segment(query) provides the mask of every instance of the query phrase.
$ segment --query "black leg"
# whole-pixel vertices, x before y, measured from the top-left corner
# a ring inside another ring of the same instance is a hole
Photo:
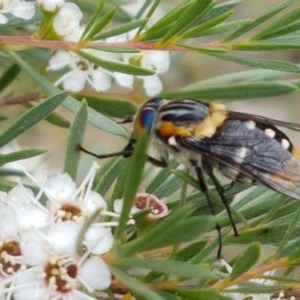
[[[235,236],[238,236],[238,231],[235,224],[232,216],[231,211],[226,198],[224,195],[224,190],[215,176],[212,170],[212,168],[210,164],[203,159],[202,160],[202,164],[205,171],[211,179],[213,182],[219,195],[226,210]]]
[[[80,145],[77,145],[77,149],[83,152],[93,156],[99,159],[107,158],[112,157],[118,156],[122,156],[126,158],[132,156],[134,149],[134,143],[137,141],[133,138],[131,138],[126,146],[123,150],[117,152],[106,154],[101,154],[99,155],[90,151],[86,149]],[[147,160],[154,165],[160,167],[164,167],[168,166],[168,161],[164,160],[159,160],[150,156],[148,156]]]
[[[215,211],[213,205],[209,196],[208,190],[205,182],[203,177],[203,173],[201,168],[197,166],[195,166],[195,168],[197,176],[200,189],[203,193],[205,196],[210,210],[212,215],[215,215]],[[216,228],[218,236],[219,244],[219,246],[217,254],[217,258],[219,259],[221,258],[222,250],[222,238],[220,225],[216,222]]]
[[[79,144],[78,146],[77,144],[77,149],[83,152],[93,156],[99,159],[107,158],[112,157],[119,156],[128,157],[132,156],[134,148],[133,146],[136,141],[133,137],[131,137],[128,142],[128,143],[124,149],[120,151],[112,153],[99,155],[88,150],[83,147]]]

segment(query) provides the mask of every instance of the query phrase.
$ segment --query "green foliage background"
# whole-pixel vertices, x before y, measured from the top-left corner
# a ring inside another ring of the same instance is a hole
[[[113,143],[110,147],[97,131],[106,132],[111,136],[117,136],[121,147],[129,136],[129,130],[116,122],[115,118],[134,114],[146,97],[138,85],[130,93],[116,87],[102,94],[87,90],[77,94],[68,95],[53,85],[54,79],[44,71],[52,51],[59,44],[107,70],[146,76],[152,73],[136,65],[129,65],[102,60],[84,52],[82,48],[96,48],[105,51],[132,52],[148,49],[169,50],[173,55],[171,68],[164,78],[166,87],[161,96],[170,99],[189,97],[197,99],[216,100],[224,103],[254,99],[267,99],[280,96],[286,107],[299,111],[299,104],[289,104],[287,94],[298,94],[300,84],[297,57],[300,46],[300,1],[294,0],[280,1],[250,19],[238,18],[238,12],[246,1],[239,0],[223,1],[203,0],[179,1],[168,4],[163,1],[145,1],[141,9],[132,16],[125,12],[117,1],[86,1],[83,6],[80,0],[76,2],[86,14],[87,27],[81,42],[76,45],[52,39],[48,36],[37,36],[26,29],[20,20],[11,19],[7,26],[1,25],[0,49],[1,71],[0,88],[4,119],[0,139],[0,147],[27,133],[38,134],[37,127],[31,128],[43,120],[53,125],[40,129],[48,134],[39,134],[38,149],[27,141],[28,149],[0,156],[2,167],[0,185],[1,190],[8,191],[16,181],[7,178],[13,171],[5,167],[6,163],[39,155],[48,148],[47,140],[49,136],[56,137],[53,148],[61,148],[61,143],[67,145],[63,158],[61,168],[75,179],[90,165],[85,156],[81,159],[76,144],[92,140],[89,133],[100,137],[98,145],[103,152],[116,147]],[[128,159],[118,158],[102,162],[94,189],[104,196],[111,208],[115,199],[124,198],[125,203],[118,228],[115,233],[115,245],[109,261],[111,270],[117,280],[117,286],[111,288],[107,295],[112,296],[122,287],[124,293],[131,293],[138,299],[230,299],[229,289],[243,298],[242,294],[272,294],[297,288],[300,282],[297,272],[300,257],[299,218],[300,211],[299,202],[262,187],[254,187],[238,184],[226,191],[240,233],[239,237],[233,237],[227,216],[212,185],[210,192],[218,213],[216,218],[221,225],[224,242],[224,257],[234,267],[230,275],[216,259],[217,242],[214,227],[215,219],[209,215],[205,199],[198,189],[192,173],[178,169],[175,163],[165,169],[158,169],[146,163],[147,136],[138,141],[133,158]],[[168,217],[144,229],[142,234],[135,233],[124,239],[126,224],[135,194],[141,186],[158,197],[166,197],[171,212]],[[198,63],[208,59],[215,62],[211,68],[218,68],[219,62],[225,61],[229,64],[244,66],[237,72],[229,72],[225,69],[218,69],[217,76],[206,78]],[[135,39],[112,49],[111,45],[97,41],[136,29],[140,31]],[[34,21],[39,31],[52,17],[36,14]],[[150,26],[148,21],[158,8],[165,9],[164,15]],[[187,62],[188,70],[179,66],[190,55],[196,60],[195,64]],[[267,278],[276,280],[274,285],[265,285],[256,278]],[[64,129],[62,137],[57,135],[57,127]],[[5,110],[9,105],[15,104],[8,115]],[[28,37],[33,35],[35,39],[20,39],[21,34]],[[42,43],[46,38],[53,41],[53,45]],[[87,122],[90,128],[85,131]]]

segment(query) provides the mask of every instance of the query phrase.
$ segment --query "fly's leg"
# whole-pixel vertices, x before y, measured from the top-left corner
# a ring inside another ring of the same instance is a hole
[[[229,218],[235,236],[238,236],[238,231],[235,224],[231,213],[230,206],[229,206],[226,198],[224,195],[224,190],[215,176],[212,170],[212,168],[210,164],[206,161],[203,158],[202,160],[202,164],[205,171],[211,179],[223,203]]]
[[[210,210],[212,215],[215,215],[215,210],[211,201],[208,191],[208,189],[203,177],[203,172],[201,168],[197,166],[192,162],[192,163],[195,167],[196,172],[199,185],[200,189],[203,193],[205,196]],[[217,222],[215,226],[218,235],[219,245],[217,256],[218,259],[221,259],[222,253],[222,241],[221,228],[219,224]]]

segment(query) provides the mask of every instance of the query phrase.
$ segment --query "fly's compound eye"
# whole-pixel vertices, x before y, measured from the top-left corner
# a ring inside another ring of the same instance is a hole
[[[136,137],[138,137],[142,132],[146,130],[149,135],[152,133],[155,122],[158,109],[164,99],[157,97],[149,100],[142,105],[135,118],[134,123],[134,132]]]
[[[138,137],[143,131],[148,131],[146,132],[150,135],[152,132],[154,125],[156,117],[156,110],[152,108],[148,107],[141,109],[138,113],[135,119],[134,126],[134,131],[136,136]]]

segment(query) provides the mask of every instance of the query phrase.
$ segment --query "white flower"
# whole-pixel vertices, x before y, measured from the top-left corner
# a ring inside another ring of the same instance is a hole
[[[67,2],[61,8],[54,18],[53,23],[53,27],[57,34],[61,36],[64,40],[78,42],[83,32],[84,28],[80,24],[81,18],[82,20],[83,15],[80,9],[76,4]]]
[[[137,53],[112,53],[91,49],[83,49],[86,53],[102,60],[134,65],[153,71],[155,74],[148,76],[135,76],[128,74],[115,71],[109,71],[90,62],[73,53],[64,51],[57,51],[51,58],[49,62],[48,70],[56,71],[67,67],[71,70],[66,73],[55,82],[55,85],[63,84],[64,89],[73,92],[79,92],[84,89],[86,83],[92,86],[94,90],[98,92],[107,90],[111,88],[112,78],[121,86],[125,88],[132,88],[136,79],[142,80],[144,89],[148,96],[153,96],[157,95],[163,90],[163,85],[158,74],[164,74],[168,69],[170,64],[169,51],[150,50]],[[122,43],[127,41],[135,35],[135,30],[125,34],[108,38],[105,42],[110,43]]]
[[[38,0],[38,4],[41,6],[44,11],[50,12],[54,12],[59,9],[64,5],[65,1],[63,0]]]
[[[90,252],[85,253],[79,258],[76,247],[77,241],[81,226],[73,221],[68,221],[58,224],[54,224],[45,232],[35,233],[33,230],[25,232],[21,235],[21,248],[25,262],[31,266],[31,271],[27,270],[21,277],[17,277],[13,288],[19,291],[16,295],[20,297],[29,291],[18,290],[18,285],[21,286],[26,283],[30,283],[30,288],[33,294],[41,295],[44,293],[51,297],[58,297],[61,293],[65,293],[66,299],[73,299],[73,296],[81,295],[83,299],[91,299],[80,291],[81,288],[85,288],[92,293],[95,289],[99,290],[108,288],[111,280],[111,276],[107,266],[100,257],[91,255]],[[102,242],[112,238],[111,232],[108,229],[102,237]],[[104,245],[102,253],[109,251],[113,243],[108,245]],[[104,237],[109,234],[109,238]]]
[[[148,96],[154,96],[159,94],[162,90],[163,86],[158,74],[163,74],[169,69],[170,61],[169,55],[169,51],[147,50],[149,51],[141,51],[138,53],[123,53],[118,59],[122,62],[139,66],[143,68],[151,70],[155,72],[155,75],[145,76],[136,76],[143,81],[143,86]],[[120,73],[114,71],[113,75],[116,80],[120,85],[124,87],[131,88],[134,80],[134,76]],[[136,33],[136,29],[125,34],[113,37],[108,38],[106,42],[125,42],[131,39]]]
[[[117,214],[106,211],[107,205],[100,195],[91,190],[96,170],[98,166],[94,164],[86,177],[78,187],[66,173],[52,176],[40,182],[28,173],[27,176],[42,189],[36,196],[31,191],[20,184],[7,193],[0,192],[0,298],[22,300],[26,299],[45,300],[53,299],[74,300],[94,300],[93,293],[97,290],[107,289],[111,283],[111,274],[105,262],[100,256],[111,250],[114,241],[110,226],[116,226],[117,222],[100,222],[103,215],[115,217]],[[38,201],[42,195],[49,199],[48,207],[42,206]],[[91,223],[89,227],[85,228],[85,220]],[[99,217],[95,217],[95,212],[99,212]],[[93,218],[89,219],[92,214]]]
[[[8,22],[8,18],[4,15],[9,13],[18,18],[20,18],[26,20],[30,20],[35,14],[35,7],[33,2],[29,2],[20,0],[1,0],[0,3],[0,24],[4,24]]]
[[[7,205],[13,208],[17,217],[18,222],[19,226],[22,230],[29,228],[35,227],[36,228],[40,228],[44,227],[48,225],[50,221],[50,214],[48,210],[42,205],[38,201],[38,197],[35,197],[33,193],[30,189],[23,187],[20,183],[20,185],[13,188],[8,194],[8,201]]]
[[[84,59],[73,53],[68,52],[64,51],[57,51],[51,58],[49,62],[48,70],[52,70],[55,71],[66,67],[70,69],[70,71],[66,73],[60,78],[55,82],[55,85],[63,84],[64,89],[73,92],[79,92],[84,89],[86,83],[90,84],[96,91],[105,91],[111,87],[111,77],[110,73],[103,69],[98,67]]]
[[[93,181],[96,170],[99,167],[95,164],[91,169],[82,185],[78,189],[68,174],[61,174],[49,177],[41,187],[49,200],[47,204],[51,212],[54,214],[56,222],[70,220],[75,221],[80,221],[90,217],[92,215],[97,211],[106,210],[107,205],[103,198],[97,193],[91,190],[91,184]]]

